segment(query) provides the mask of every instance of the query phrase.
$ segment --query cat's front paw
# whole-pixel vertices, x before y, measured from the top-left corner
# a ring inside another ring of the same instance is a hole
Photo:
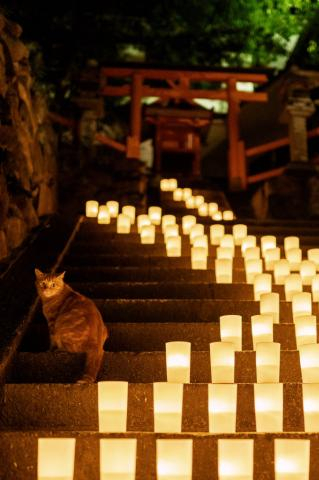
[[[79,379],[76,383],[77,384],[88,384],[96,382],[94,381],[96,380],[92,377],[88,375],[83,375],[83,377]]]

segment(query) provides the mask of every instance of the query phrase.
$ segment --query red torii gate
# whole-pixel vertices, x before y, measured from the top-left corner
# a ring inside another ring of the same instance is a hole
[[[195,98],[216,99],[228,101],[228,138],[229,142],[228,157],[228,172],[229,188],[234,189],[244,189],[246,185],[246,163],[243,142],[240,141],[239,122],[239,116],[240,102],[244,101],[255,102],[266,102],[268,98],[267,92],[245,92],[236,90],[236,82],[249,82],[260,84],[267,82],[267,75],[259,73],[239,72],[226,70],[208,71],[155,69],[135,67],[103,67],[100,72],[100,94],[107,96],[131,96],[130,133],[127,139],[126,154],[128,158],[139,158],[142,119],[141,117],[142,97],[153,96],[163,99],[178,99],[191,100]],[[225,83],[228,87],[205,89],[193,88],[191,83],[202,81],[221,83]],[[148,85],[144,82],[156,80],[167,82],[167,88]],[[115,86],[109,83],[109,79],[120,79],[126,83],[119,86]]]

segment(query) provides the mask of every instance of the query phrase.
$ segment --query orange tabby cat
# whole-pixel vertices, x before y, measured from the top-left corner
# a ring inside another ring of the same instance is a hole
[[[102,362],[104,350],[103,345],[108,336],[108,332],[100,313],[93,301],[75,291],[68,285],[63,280],[65,272],[61,274],[46,274],[35,268],[36,282],[37,290],[42,301],[43,314],[46,318],[49,327],[51,348],[56,348],[70,352],[85,352],[86,356],[85,369],[82,378],[76,383],[90,383],[95,381]]]

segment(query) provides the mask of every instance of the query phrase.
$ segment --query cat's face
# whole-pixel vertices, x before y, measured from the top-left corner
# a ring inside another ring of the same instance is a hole
[[[64,284],[64,280],[63,280],[65,272],[59,275],[53,274],[48,274],[44,273],[37,269],[35,269],[36,280],[36,284],[39,294],[45,298],[49,298],[54,296],[61,292],[63,288]]]

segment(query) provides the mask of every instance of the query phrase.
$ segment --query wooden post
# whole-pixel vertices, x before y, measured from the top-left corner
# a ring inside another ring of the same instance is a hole
[[[234,77],[228,81],[228,136],[229,140],[228,149],[228,176],[229,188],[232,190],[241,190],[245,188],[245,180],[242,176],[242,172],[240,171],[239,162],[238,148],[240,136],[239,129],[239,103],[236,97],[236,79]]]
[[[138,159],[140,156],[140,150],[141,128],[141,102],[142,98],[143,78],[140,74],[134,74],[132,79],[131,94],[131,104],[130,127],[130,135],[127,139],[127,158],[133,158]]]

